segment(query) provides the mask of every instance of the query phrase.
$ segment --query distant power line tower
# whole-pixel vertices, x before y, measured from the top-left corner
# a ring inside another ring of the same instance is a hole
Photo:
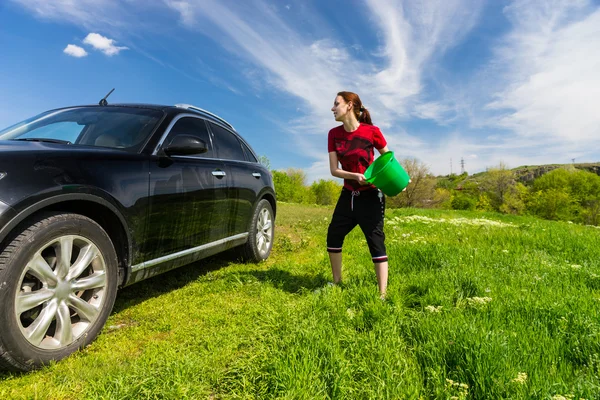
[[[464,174],[465,170],[465,164],[464,159],[465,158],[461,157],[461,174]]]
[[[452,169],[452,158],[450,158],[450,174],[451,176],[453,172]]]
[[[571,159],[573,164],[574,164],[575,160],[575,158],[573,158]]]

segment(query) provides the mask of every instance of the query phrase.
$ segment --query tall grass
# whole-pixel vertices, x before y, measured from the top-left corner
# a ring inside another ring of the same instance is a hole
[[[0,395],[6,398],[99,399],[125,398],[288,399],[334,398],[339,399],[497,399],[600,398],[600,230],[590,227],[504,215],[408,209],[392,210],[385,215],[390,272],[389,299],[380,301],[374,273],[364,238],[358,228],[347,237],[344,247],[344,284],[340,287],[326,287],[330,274],[324,239],[332,208],[279,204],[275,247],[269,261],[259,264],[240,264],[233,255],[220,256],[135,285],[120,292],[115,310],[101,336],[90,347],[61,362],[29,374],[0,374]]]

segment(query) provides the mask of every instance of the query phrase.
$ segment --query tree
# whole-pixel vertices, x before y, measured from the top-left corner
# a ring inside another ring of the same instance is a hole
[[[532,213],[550,219],[571,220],[593,225],[600,223],[600,177],[590,172],[569,167],[567,168],[558,168],[536,179],[533,184],[533,195],[528,207]],[[559,196],[550,200],[549,196]]]
[[[477,200],[467,195],[461,193],[453,197],[452,202],[451,200],[452,209],[459,210],[475,210],[477,204]]]
[[[528,189],[524,185],[520,183],[516,183],[514,186],[510,187],[508,191],[504,194],[504,198],[503,202],[500,207],[500,211],[509,214],[522,215],[526,207],[526,203],[528,196]]]
[[[315,198],[313,194],[307,186],[305,186],[306,174],[300,169],[293,169],[291,168],[285,171],[272,171],[274,185],[278,200],[285,202],[289,202],[309,204],[315,202]]]
[[[435,189],[432,205],[436,208],[445,209],[451,209],[451,205],[453,197],[451,192],[447,189],[439,187]]]
[[[271,170],[271,166],[270,161],[266,155],[262,155],[258,157],[258,159],[259,163],[266,167],[267,169]]]
[[[490,203],[494,210],[499,211],[501,206],[505,201],[505,196],[514,186],[516,184],[514,172],[508,169],[504,163],[500,163],[498,167],[492,168],[485,174],[480,186],[482,190],[488,194]]]
[[[573,220],[577,206],[576,202],[571,197],[565,188],[552,188],[545,190],[540,190],[533,193],[529,198],[527,205],[527,209],[533,214],[546,219],[555,220]]]
[[[323,205],[328,205],[335,204],[340,194],[341,189],[341,185],[331,180],[325,180],[321,179],[317,182],[313,182],[310,188],[315,197],[316,204]]]
[[[436,178],[430,174],[429,168],[425,163],[413,158],[405,158],[399,162],[404,168],[412,180],[405,191],[396,196],[389,199],[388,203],[390,207],[432,207],[435,194],[435,190],[437,182]]]

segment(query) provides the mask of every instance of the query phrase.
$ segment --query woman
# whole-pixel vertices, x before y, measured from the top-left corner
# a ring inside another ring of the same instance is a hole
[[[374,159],[374,148],[381,154],[388,151],[387,143],[379,128],[373,125],[369,112],[363,105],[358,95],[351,92],[338,92],[332,108],[335,120],[343,124],[330,130],[328,137],[328,146],[330,169],[332,175],[344,179],[344,185],[328,229],[327,240],[327,249],[330,259],[334,284],[339,284],[341,280],[342,260],[342,247],[345,236],[358,224],[365,235],[375,268],[381,298],[385,298],[388,279],[388,261],[385,244],[385,236],[383,231],[385,204],[383,193],[373,186],[367,183],[363,174]]]

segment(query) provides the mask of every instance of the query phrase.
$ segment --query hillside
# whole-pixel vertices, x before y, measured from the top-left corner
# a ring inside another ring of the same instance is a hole
[[[558,168],[574,168],[591,172],[600,176],[600,162],[594,163],[585,163],[563,164],[527,165],[521,166],[511,169],[515,173],[517,180],[525,184],[529,184],[534,180],[549,172]],[[487,173],[485,171],[466,176],[456,184],[459,186],[469,181],[479,182],[484,178]],[[439,179],[448,178],[448,176],[438,177]]]

